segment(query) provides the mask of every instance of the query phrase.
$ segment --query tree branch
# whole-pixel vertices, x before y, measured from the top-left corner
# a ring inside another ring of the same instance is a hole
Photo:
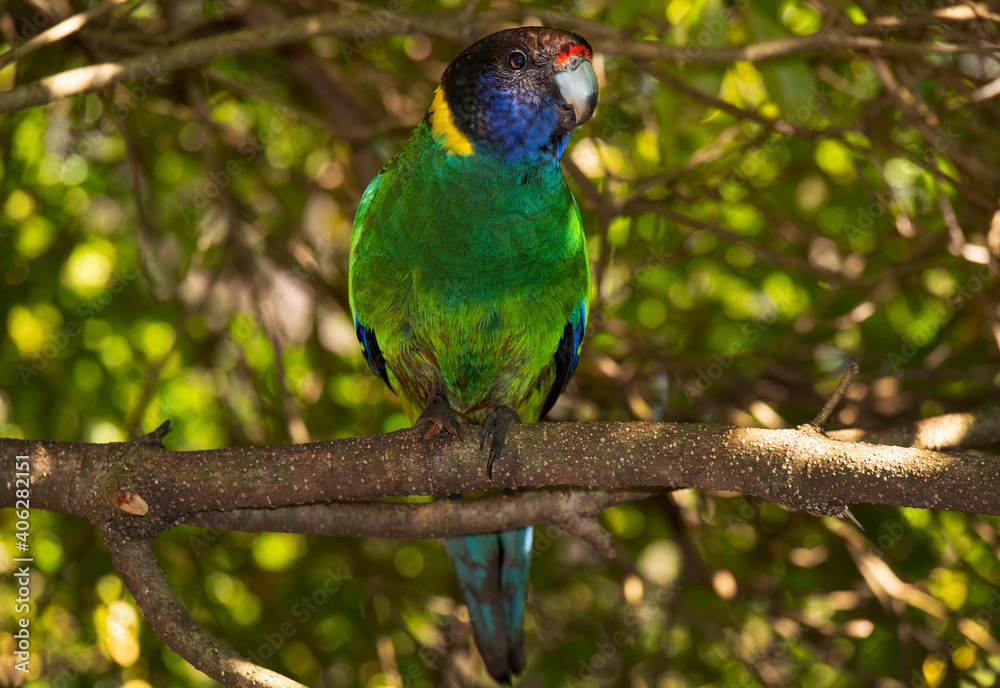
[[[967,447],[1000,442],[1000,405],[973,412],[948,414],[914,422],[873,429],[852,428],[826,432],[829,437],[847,442],[863,442],[937,450]]]
[[[100,18],[128,0],[104,0],[104,1],[68,18],[34,37],[20,45],[0,54],[0,70],[12,63],[37,50],[55,43],[79,31],[89,23]]]
[[[859,371],[859,367],[857,363],[852,361],[840,382],[825,405],[813,420],[812,423],[821,430],[825,428],[830,416],[842,399]]]
[[[845,504],[863,502],[999,514],[1000,474],[997,457],[940,453],[922,449],[840,442],[808,426],[795,429],[772,430],[673,423],[636,422],[630,423],[537,423],[514,426],[492,482],[486,476],[484,456],[472,432],[463,442],[449,438],[419,439],[411,430],[301,445],[229,448],[207,451],[169,452],[150,440],[101,445],[0,439],[0,464],[10,482],[15,454],[32,456],[32,506],[90,517],[121,513],[112,505],[118,489],[127,486],[149,506],[145,520],[169,525],[196,512],[238,508],[267,508],[319,502],[362,500],[391,495],[441,495],[494,488],[561,486],[652,489],[683,488],[735,491],[818,513],[839,513]],[[0,506],[12,506],[13,492],[0,495]]]
[[[783,119],[766,117],[752,109],[740,107],[724,100],[704,93],[655,64],[639,62],[638,65],[640,69],[666,84],[672,89],[705,106],[723,111],[741,120],[749,120],[757,123],[784,136],[796,136],[811,141],[842,135],[845,130],[838,127],[829,127],[822,129],[812,129],[802,126],[798,126]]]
[[[849,284],[856,287],[856,282],[841,274],[819,267],[815,267],[807,262],[780,252],[758,243],[751,243],[746,236],[712,223],[688,216],[673,209],[661,202],[637,199],[629,202],[620,208],[620,213],[624,215],[633,215],[645,213],[652,213],[681,225],[705,231],[733,244],[743,244],[772,264],[798,271],[803,274],[808,274],[837,285]]]
[[[300,686],[295,682],[249,663],[199,627],[174,596],[149,547],[153,537],[180,520],[209,527],[390,537],[435,537],[552,522],[579,536],[609,557],[612,553],[610,536],[596,523],[601,508],[650,495],[653,488],[695,488],[741,492],[821,514],[844,514],[848,503],[867,502],[1000,514],[994,495],[1000,490],[1000,459],[992,456],[945,454],[922,449],[840,442],[807,424],[790,431],[664,423],[538,423],[513,426],[494,481],[486,479],[484,458],[471,432],[465,441],[448,438],[421,440],[410,429],[382,435],[299,445],[171,452],[161,447],[169,423],[131,442],[100,445],[0,439],[0,467],[8,481],[0,506],[12,506],[16,456],[29,456],[32,506],[85,516],[102,530],[117,569],[158,636],[196,667],[228,686]],[[635,489],[618,491],[541,491],[468,500],[447,500],[429,504],[313,504],[393,495],[444,494],[487,488],[558,485]],[[979,413],[967,428],[986,423],[996,434],[997,412]]]
[[[783,37],[744,46],[711,48],[695,46],[671,46],[655,41],[638,41],[616,44],[599,41],[595,47],[605,52],[644,61],[664,60],[685,63],[728,63],[740,61],[759,62],[803,52],[823,52],[845,49],[856,51],[870,51],[876,53],[935,54],[991,53],[1000,50],[1000,46],[992,44],[981,44],[913,43],[888,41],[872,36],[845,34],[828,30],[807,35]]]
[[[403,15],[386,12],[378,16],[365,12],[353,15],[319,13],[264,26],[232,31],[126,59],[65,71],[0,94],[0,114],[6,113],[101,89],[113,84],[144,78],[158,82],[167,73],[204,64],[218,57],[231,56],[288,45],[319,36],[353,36],[359,29],[369,38],[411,32],[447,37],[462,42],[471,33],[481,33],[518,12],[480,13],[471,26],[468,17],[461,17],[466,31],[451,29],[456,12],[422,16]],[[739,61],[763,61],[802,52],[817,52],[845,49],[877,53],[934,54],[991,53],[1000,51],[1000,46],[990,43],[970,44],[888,42],[872,36],[823,31],[805,36],[790,36],[744,46],[730,47],[670,46],[657,41],[604,38],[593,41],[595,47],[609,55],[618,55],[641,61],[667,60],[682,63],[729,63]],[[543,13],[551,24],[573,25],[573,18],[563,14]]]
[[[240,530],[250,532],[285,532],[316,535],[416,539],[447,537],[512,529],[544,524],[556,525],[578,536],[608,558],[614,558],[611,536],[596,523],[600,512],[609,507],[654,496],[660,492],[627,490],[609,491],[541,490],[493,496],[472,500],[445,500],[421,504],[397,503],[352,503],[314,504],[276,509],[243,509],[197,513],[185,519],[188,524],[224,530]]]
[[[122,536],[117,528],[105,526],[101,528],[115,567],[155,632],[169,647],[203,673],[230,688],[307,688],[301,684],[270,670],[260,667],[241,657],[203,629],[182,606],[171,589],[153,554],[150,539]]]
[[[297,18],[278,24],[233,31],[223,34],[195,40],[165,49],[122,60],[68,70],[0,94],[0,114],[47,103],[71,96],[95,91],[113,84],[146,78],[158,82],[169,72],[204,64],[218,57],[239,55],[254,51],[277,47],[323,35],[351,35],[353,30],[362,28],[373,20],[370,15],[347,16],[334,13],[324,13]],[[404,32],[408,27],[397,20],[381,26],[383,32]]]

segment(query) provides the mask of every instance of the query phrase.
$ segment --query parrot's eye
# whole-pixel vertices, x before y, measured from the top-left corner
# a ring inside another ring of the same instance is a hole
[[[509,55],[508,60],[511,68],[515,70],[520,70],[525,66],[527,59],[523,52],[515,51]]]

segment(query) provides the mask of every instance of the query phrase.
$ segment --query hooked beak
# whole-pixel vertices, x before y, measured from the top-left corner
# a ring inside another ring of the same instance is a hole
[[[563,115],[560,124],[566,131],[571,131],[586,122],[592,115],[596,107],[598,96],[598,82],[591,61],[581,56],[574,56],[565,70],[555,74],[555,82],[560,94],[565,102]]]

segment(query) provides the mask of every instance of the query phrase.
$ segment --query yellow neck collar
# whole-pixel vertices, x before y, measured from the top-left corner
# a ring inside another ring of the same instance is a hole
[[[474,151],[470,141],[455,125],[451,111],[444,94],[443,88],[439,86],[436,90],[433,102],[430,108],[430,120],[433,134],[444,147],[448,153],[464,156],[472,155]]]

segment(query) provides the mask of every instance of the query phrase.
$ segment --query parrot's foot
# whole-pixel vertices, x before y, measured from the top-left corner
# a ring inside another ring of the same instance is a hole
[[[486,442],[490,440],[489,456],[487,466],[488,477],[492,480],[492,471],[494,463],[499,457],[504,447],[507,433],[512,424],[521,422],[516,412],[510,406],[502,405],[494,408],[483,423],[481,434],[481,449],[485,448]]]
[[[462,439],[463,435],[458,418],[450,407],[446,397],[440,393],[435,393],[430,404],[422,413],[413,426],[415,431],[425,439],[438,436],[442,431]]]

